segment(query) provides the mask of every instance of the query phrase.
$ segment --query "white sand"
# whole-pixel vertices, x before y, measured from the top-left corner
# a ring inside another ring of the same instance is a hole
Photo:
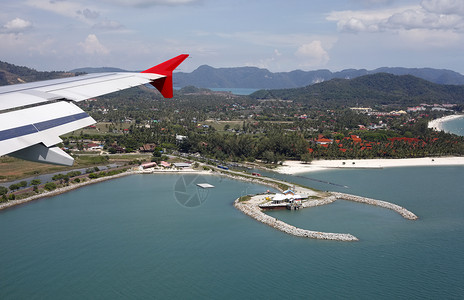
[[[376,168],[399,167],[422,166],[434,166],[457,165],[464,165],[464,157],[436,157],[432,158],[428,157],[426,158],[391,159],[355,159],[333,160],[316,160],[308,164],[305,164],[300,161],[285,161],[282,166],[279,167],[275,170],[280,173],[289,174],[295,174],[333,168],[359,169],[360,168]]]
[[[463,117],[464,115],[451,115],[436,119],[435,119],[429,122],[428,124],[428,128],[431,128],[437,131],[442,131],[443,129],[443,123],[444,123],[451,120]]]

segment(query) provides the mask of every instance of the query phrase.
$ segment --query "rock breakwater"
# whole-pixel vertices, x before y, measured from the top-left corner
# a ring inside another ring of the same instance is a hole
[[[358,238],[350,234],[340,233],[333,233],[314,231],[298,228],[268,215],[262,212],[258,205],[263,201],[264,201],[266,196],[253,196],[249,201],[240,202],[240,198],[236,199],[234,203],[235,207],[247,215],[262,223],[272,227],[285,233],[300,237],[304,237],[316,239],[344,241],[358,241]],[[334,196],[328,201],[332,202],[336,200]],[[314,201],[320,201],[319,199]]]
[[[385,208],[390,209],[398,213],[406,219],[413,220],[417,220],[418,218],[416,215],[403,207],[389,202],[378,200],[370,198],[364,197],[348,194],[337,192],[332,192],[332,194],[336,199],[340,199],[357,202],[366,204],[373,205]]]
[[[262,223],[272,227],[285,233],[300,237],[304,237],[316,239],[344,241],[358,241],[358,238],[351,234],[347,233],[334,233],[314,231],[298,228],[268,215],[263,212],[259,206],[261,203],[265,202],[268,195],[256,195],[245,201],[240,201],[240,198],[236,199],[234,203],[235,207],[247,215]],[[302,208],[314,207],[324,205],[330,204],[337,200],[347,200],[381,207],[393,210],[398,213],[406,219],[411,220],[415,220],[419,218],[416,215],[408,210],[398,205],[388,202],[360,196],[336,192],[332,192],[324,195],[322,198],[308,200],[302,203]]]

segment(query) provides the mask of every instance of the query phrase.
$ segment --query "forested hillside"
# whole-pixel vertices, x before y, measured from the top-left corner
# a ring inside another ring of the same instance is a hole
[[[381,105],[391,105],[393,104],[406,106],[415,105],[423,103],[449,103],[464,104],[464,86],[452,85],[443,85],[432,83],[422,79],[409,75],[398,76],[385,73],[377,73],[379,74],[368,75],[349,80],[347,79],[335,79],[301,88],[291,89],[267,90],[261,90],[254,93],[250,96],[256,99],[276,99],[291,100],[308,104],[315,106],[321,105],[326,106],[349,106],[360,105],[364,106]]]
[[[77,75],[76,73],[51,71],[53,72],[45,72],[37,71],[28,67],[18,66],[4,62],[0,61],[0,86],[4,85],[28,82],[51,79],[61,78],[65,77],[69,77]]]

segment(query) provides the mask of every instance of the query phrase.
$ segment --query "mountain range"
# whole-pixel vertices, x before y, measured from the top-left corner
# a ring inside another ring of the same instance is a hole
[[[296,88],[326,81],[336,78],[345,79],[351,79],[366,75],[381,73],[387,73],[395,75],[412,75],[434,83],[456,85],[464,85],[464,75],[450,70],[443,69],[421,68],[403,68],[399,67],[395,68],[384,67],[373,70],[359,69],[349,69],[337,72],[332,72],[328,70],[305,71],[297,70],[289,72],[283,72],[273,73],[268,70],[255,67],[215,68],[204,65],[189,73],[180,72],[175,73],[174,82],[175,86],[182,87],[192,85],[197,87],[208,88],[244,88],[267,89]]]
[[[285,73],[272,73],[267,70],[252,67],[219,69],[203,66],[190,73],[176,73],[174,79],[178,86],[185,86],[178,92],[191,93],[192,89],[198,90],[203,85],[210,87],[265,87],[249,96],[256,99],[279,99],[306,102],[321,105],[381,105],[388,104],[411,105],[423,103],[449,103],[464,104],[464,75],[448,70],[393,68],[383,68],[372,71],[360,70],[346,70],[334,73],[327,70],[305,72],[301,71],[296,71]],[[103,71],[117,71],[109,68],[76,69],[70,72],[40,72],[30,68],[17,66],[0,61],[0,85],[2,85],[73,76],[94,70]],[[292,86],[288,88],[276,88],[282,86]],[[295,85],[304,85],[296,88]],[[407,74],[412,72],[415,76]],[[401,75],[390,74],[396,73]]]
[[[254,67],[214,68],[203,64],[191,73],[179,72],[175,73],[174,78],[174,83],[176,87],[194,86],[201,88],[241,88],[264,89],[277,89],[302,87],[326,81],[337,78],[344,79],[351,79],[370,74],[385,73],[396,75],[412,75],[437,84],[458,85],[464,85],[464,75],[453,71],[444,69],[422,68],[405,68],[399,67],[393,68],[387,67],[379,68],[374,70],[358,69],[349,69],[337,72],[332,72],[328,70],[303,71],[299,70],[288,72],[279,72],[273,73],[266,69]],[[75,69],[68,72],[42,72],[32,69],[15,65],[0,61],[0,85],[73,76],[77,74],[103,72],[126,72],[126,70],[109,67],[101,67],[95,68],[91,67]]]

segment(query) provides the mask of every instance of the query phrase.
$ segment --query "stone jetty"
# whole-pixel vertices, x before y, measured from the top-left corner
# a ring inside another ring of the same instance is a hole
[[[348,194],[337,192],[333,192],[331,193],[336,199],[340,199],[352,201],[366,204],[373,205],[385,208],[390,209],[398,213],[406,219],[413,220],[417,220],[418,218],[416,215],[403,207],[389,202],[378,200],[370,198],[364,197]]]
[[[234,203],[235,207],[247,215],[259,221],[260,222],[291,235],[316,239],[343,241],[358,241],[358,238],[350,234],[340,233],[331,233],[307,230],[295,227],[262,212],[258,205],[262,202],[265,201],[266,195],[258,195],[252,197],[247,201],[240,201],[240,198],[236,199]],[[336,200],[333,196],[329,201],[334,201]]]
[[[358,238],[348,233],[334,233],[314,231],[298,228],[268,215],[263,212],[259,206],[261,203],[265,202],[268,195],[256,195],[245,201],[240,201],[241,198],[236,199],[234,203],[235,207],[244,213],[260,222],[272,227],[285,233],[300,237],[304,237],[316,239],[344,241],[358,241]],[[347,200],[381,207],[393,210],[398,213],[406,219],[411,220],[415,220],[419,218],[416,215],[404,208],[398,205],[384,201],[348,194],[336,192],[329,193],[326,193],[321,197],[317,199],[311,199],[302,203],[302,208],[315,207],[332,203],[337,200]]]

